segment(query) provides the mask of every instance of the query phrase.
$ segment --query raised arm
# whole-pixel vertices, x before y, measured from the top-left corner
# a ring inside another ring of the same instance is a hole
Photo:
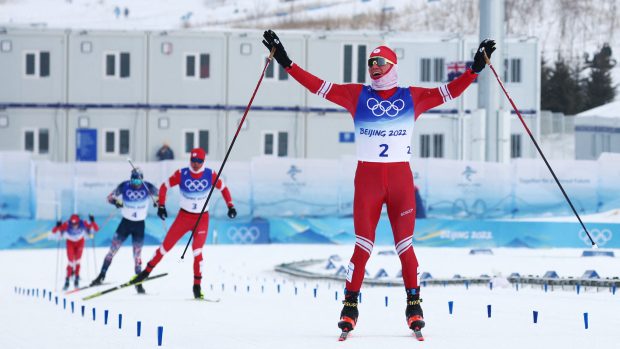
[[[477,78],[477,74],[470,69],[468,69],[465,73],[449,83],[436,88],[430,88],[410,87],[410,91],[413,99],[416,119],[423,113],[428,110],[440,105],[461,95],[464,90]]]
[[[274,59],[297,81],[305,87],[311,92],[336,104],[341,106],[354,115],[359,94],[363,86],[360,84],[336,84],[321,79],[306,71],[293,62],[288,56],[279,38],[272,30],[264,31],[263,39],[263,44],[270,50],[275,47]]]
[[[478,74],[485,68],[486,64],[483,51],[490,58],[495,49],[495,41],[490,39],[485,39],[480,44],[476,52],[472,66],[466,72],[456,79],[449,83],[438,88],[423,88],[411,87],[410,89],[413,99],[415,107],[415,114],[416,120],[419,115],[428,110],[444,103],[461,95],[464,90],[477,78]]]

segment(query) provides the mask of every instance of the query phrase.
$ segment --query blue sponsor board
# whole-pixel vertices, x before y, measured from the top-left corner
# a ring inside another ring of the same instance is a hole
[[[488,248],[504,247],[513,248],[583,248],[590,247],[590,240],[578,223],[474,220],[417,219],[413,246]],[[300,243],[321,244],[354,244],[355,240],[352,217],[334,218],[268,218],[238,219],[234,220],[211,218],[207,243],[230,244]],[[3,233],[3,237],[0,241],[0,249],[39,248],[56,248],[56,242],[47,238],[55,222],[15,219],[0,220],[0,229]],[[615,237],[620,231],[620,224],[604,223],[588,223],[586,226],[597,245],[602,248],[620,248],[620,238]],[[145,245],[159,245],[163,239],[165,234],[158,218],[150,217],[146,220]],[[95,242],[97,246],[108,247],[121,217],[114,217],[96,235]],[[390,225],[387,217],[382,217],[377,227],[376,238],[376,245],[393,245],[394,241]],[[179,243],[184,244],[187,240],[182,238]],[[99,217],[99,221],[105,221],[105,217]]]
[[[355,139],[355,135],[354,132],[339,132],[339,142],[342,143],[354,143]]]
[[[97,129],[80,128],[76,130],[76,161],[97,161]]]

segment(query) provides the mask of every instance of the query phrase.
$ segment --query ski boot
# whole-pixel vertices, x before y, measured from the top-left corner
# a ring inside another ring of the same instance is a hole
[[[144,270],[138,274],[137,274],[131,279],[130,283],[133,284],[141,283],[143,281],[149,276],[150,272],[145,269],[146,270]]]
[[[97,286],[102,285],[103,282],[105,278],[105,273],[102,272],[91,282],[90,286]]]
[[[74,288],[79,288],[79,283],[80,279],[78,275],[76,275],[74,281]]]
[[[425,324],[423,316],[423,312],[420,303],[423,301],[420,299],[419,288],[407,289],[407,301],[406,314],[407,324],[409,328],[416,332],[423,328]]]
[[[67,277],[64,284],[63,288],[63,292],[64,291],[68,290],[70,283],[70,279],[71,278]]]
[[[138,294],[144,294],[146,293],[144,288],[142,284],[139,284],[135,285],[136,290]]]
[[[194,284],[193,286],[193,290],[194,298],[197,299],[204,299],[204,295],[201,290],[201,285],[199,284]]]
[[[343,302],[343,308],[340,315],[340,320],[338,323],[338,327],[344,332],[348,332],[354,329],[358,318],[359,313],[357,308],[359,292],[353,292],[345,290],[345,299]]]

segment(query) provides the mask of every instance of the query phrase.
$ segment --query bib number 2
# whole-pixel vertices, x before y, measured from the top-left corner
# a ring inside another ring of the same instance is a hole
[[[382,150],[379,155],[381,157],[388,157],[388,153],[387,155],[388,148],[389,148],[387,144],[380,144],[379,146]]]

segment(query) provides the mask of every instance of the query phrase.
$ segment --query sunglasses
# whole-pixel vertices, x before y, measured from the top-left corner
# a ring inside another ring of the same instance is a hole
[[[202,164],[204,161],[203,159],[195,158],[191,158],[191,162],[194,162]]]
[[[368,66],[369,68],[375,65],[379,66],[383,66],[389,63],[389,64],[396,65],[393,62],[383,57],[373,57],[369,59],[368,60]]]

